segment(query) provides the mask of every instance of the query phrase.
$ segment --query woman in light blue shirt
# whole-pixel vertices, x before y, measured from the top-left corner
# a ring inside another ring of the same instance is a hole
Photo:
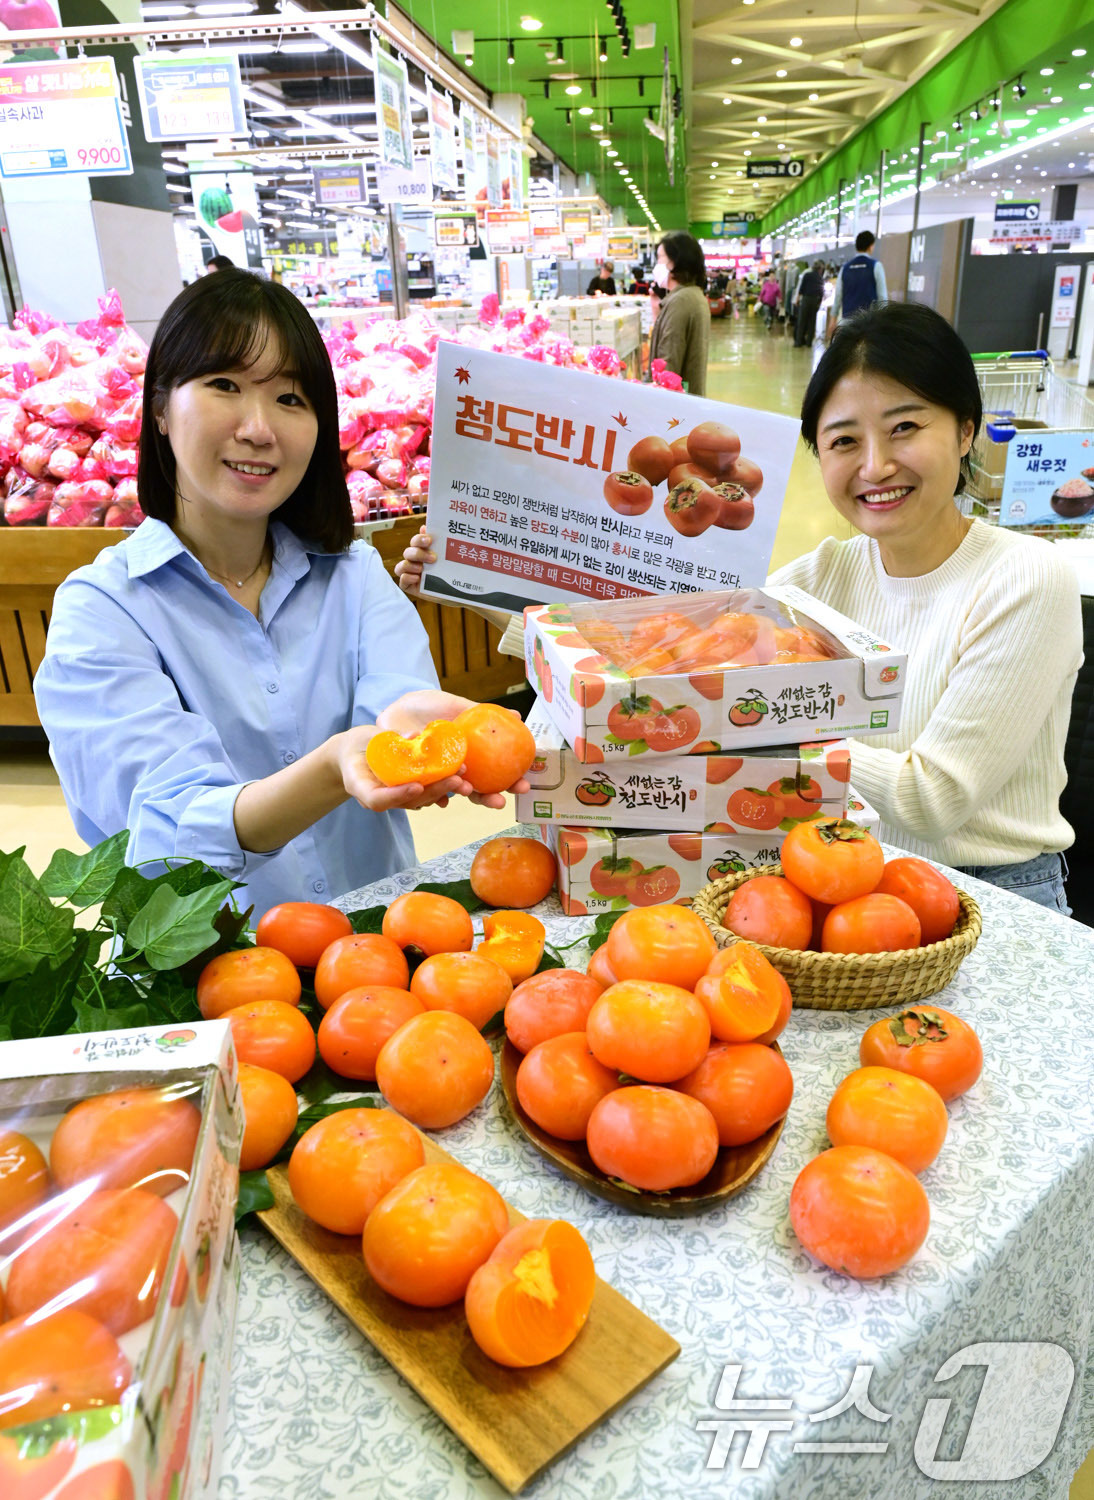
[[[478,797],[459,775],[430,786],[383,787],[367,767],[363,749],[378,726],[411,735],[432,719],[454,717],[469,701],[440,691],[421,622],[368,543],[354,543],[350,504],[339,457],[336,391],[330,361],[314,323],[292,293],[249,272],[232,271],[196,280],[166,310],[153,340],[146,373],[138,484],[146,519],[132,536],[71,575],[57,591],[44,660],[35,681],[36,702],[79,836],[93,844],[125,827],[130,864],[176,856],[201,859],[244,884],[258,914],[280,900],[329,899],[414,863],[407,811],[461,794],[500,808],[502,796]]]

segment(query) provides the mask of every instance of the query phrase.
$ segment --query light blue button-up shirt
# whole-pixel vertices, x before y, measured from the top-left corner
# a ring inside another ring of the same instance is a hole
[[[413,841],[405,812],[370,813],[351,799],[277,851],[261,855],[241,849],[234,828],[233,803],[244,784],[266,777],[352,725],[373,723],[381,710],[407,691],[438,686],[425,632],[415,609],[389,577],[376,550],[362,542],[335,556],[307,548],[284,524],[271,523],[274,558],[257,619],[207,574],[166,523],[147,518],[132,536],[68,577],[57,590],[44,659],[33,688],[67,804],[80,836],[92,845],[124,828],[129,830],[129,864],[174,856],[201,859],[247,886],[236,897],[258,914],[285,900],[326,901],[414,863]]]

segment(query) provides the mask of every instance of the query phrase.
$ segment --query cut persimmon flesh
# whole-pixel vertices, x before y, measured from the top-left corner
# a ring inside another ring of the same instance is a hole
[[[430,722],[417,736],[404,737],[393,731],[379,731],[368,740],[365,752],[368,766],[384,785],[393,786],[415,783],[426,786],[455,774],[465,762],[467,751],[465,734],[447,719]]]
[[[535,1366],[558,1356],[572,1343],[586,1320],[595,1290],[596,1278],[591,1253],[577,1228],[562,1220],[531,1219],[518,1224],[503,1237],[487,1261],[472,1275],[465,1298],[465,1311],[472,1335],[479,1348],[496,1363],[515,1368]]]
[[[490,959],[506,972],[515,985],[535,974],[542,957],[546,936],[544,924],[536,917],[524,911],[494,911],[483,916],[484,939],[475,951],[482,956]]]

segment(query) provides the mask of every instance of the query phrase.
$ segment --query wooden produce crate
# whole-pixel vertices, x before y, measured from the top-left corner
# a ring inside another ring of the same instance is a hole
[[[75,569],[93,561],[103,548],[119,543],[129,533],[122,529],[0,528],[0,728],[37,726],[39,722],[32,692],[32,679],[44,655],[46,634],[55,588]],[[480,616],[463,608],[422,602],[417,606],[425,624],[440,682],[446,690],[478,700],[502,697],[510,686],[524,684],[524,665],[520,658],[502,655],[496,650],[501,635]],[[372,536],[390,572],[423,518],[407,517]]]

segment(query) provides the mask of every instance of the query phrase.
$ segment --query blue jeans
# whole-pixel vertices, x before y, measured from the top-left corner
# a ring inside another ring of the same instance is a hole
[[[1019,864],[970,867],[958,867],[965,873],[1068,916],[1072,911],[1067,902],[1064,882],[1067,872],[1066,861],[1061,853],[1046,853]]]

